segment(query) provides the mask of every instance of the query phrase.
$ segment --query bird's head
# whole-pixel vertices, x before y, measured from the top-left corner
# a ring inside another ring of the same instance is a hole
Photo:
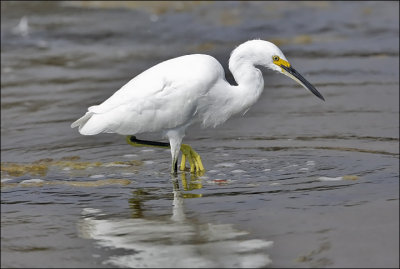
[[[285,75],[289,77],[299,83],[300,85],[309,90],[320,99],[325,101],[324,97],[320,94],[314,86],[304,78],[301,74],[296,71],[286,58],[280,49],[274,44],[270,42],[262,40],[252,40],[244,43],[237,48],[237,51],[243,45],[242,49],[248,53],[246,53],[254,64],[266,67],[277,72]]]

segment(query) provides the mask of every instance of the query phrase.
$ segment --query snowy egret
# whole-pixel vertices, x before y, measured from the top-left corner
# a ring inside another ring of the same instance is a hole
[[[258,100],[264,88],[264,83],[262,74],[258,67],[262,66],[287,76],[291,78],[323,100],[323,96],[302,76],[293,68],[279,48],[271,42],[260,40],[250,40],[238,46],[231,54],[229,61],[229,67],[238,85],[231,85],[226,81],[223,67],[216,59],[208,55],[199,54],[185,55],[162,62],[146,70],[132,79],[101,104],[89,107],[87,113],[72,124],[72,128],[79,126],[79,132],[83,135],[95,135],[101,133],[115,133],[127,136],[128,143],[134,146],[153,146],[170,147],[172,158],[171,173],[177,173],[177,164],[179,151],[183,151],[180,170],[184,170],[186,159],[188,159],[191,172],[204,171],[200,156],[189,146],[181,143],[187,127],[196,122],[202,123],[203,127],[216,126],[224,122],[234,114],[245,111]],[[169,143],[155,142],[136,139],[135,134],[160,131],[169,139]]]

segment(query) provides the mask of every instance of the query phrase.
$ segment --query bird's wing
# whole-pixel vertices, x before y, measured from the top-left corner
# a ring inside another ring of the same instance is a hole
[[[186,123],[192,118],[196,112],[195,96],[190,86],[176,81],[156,80],[153,78],[152,82],[147,85],[140,85],[141,83],[130,82],[101,104],[97,106],[93,106],[88,109],[87,117],[81,120],[82,124],[79,129],[81,134],[91,135],[103,132],[110,132],[124,134],[131,134],[155,131],[173,128]]]
[[[108,99],[99,105],[90,107],[87,114],[76,122],[82,122],[79,130],[81,134],[87,135],[91,135],[103,132],[113,132],[121,134],[132,134],[144,132],[158,131],[172,128],[189,123],[194,119],[197,109],[198,100],[210,90],[212,84],[214,84],[217,78],[214,71],[210,69],[210,65],[215,64],[213,60],[209,57],[197,56],[177,58],[164,62],[149,69],[139,75],[130,81]]]
[[[86,135],[92,135],[104,132],[114,132],[115,125],[120,123],[123,118],[129,113],[136,109],[139,113],[143,104],[140,100],[145,100],[158,92],[163,90],[165,85],[162,79],[150,79],[149,76],[150,76],[149,72],[145,71],[134,78],[127,83],[101,104],[89,107],[86,114],[70,125],[72,128],[79,127],[79,133]]]
[[[123,86],[110,97],[99,105],[92,106],[88,108],[88,111],[98,114],[105,113],[118,107],[127,104],[129,104],[136,101],[136,100],[150,98],[155,95],[159,92],[164,90],[166,85],[162,77],[158,76],[152,76],[151,73],[153,72],[143,72],[136,77],[131,80]]]

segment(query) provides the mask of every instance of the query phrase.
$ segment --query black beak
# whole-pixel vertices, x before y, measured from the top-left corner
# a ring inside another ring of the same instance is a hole
[[[290,77],[296,81],[300,84],[305,88],[309,90],[315,95],[322,100],[325,101],[324,97],[322,96],[320,92],[318,92],[316,88],[309,82],[299,73],[293,68],[292,67],[288,67],[284,65],[280,65],[280,67],[286,72],[282,72],[286,75]]]

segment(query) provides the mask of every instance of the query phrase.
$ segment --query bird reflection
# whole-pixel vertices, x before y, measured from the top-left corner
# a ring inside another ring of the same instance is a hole
[[[201,189],[203,187],[201,178],[200,177],[201,174],[196,174],[190,173],[190,177],[188,181],[185,173],[181,173],[183,174],[180,174],[182,186],[184,191],[192,191],[197,189]],[[202,194],[190,193],[183,193],[183,197],[186,198],[197,198],[202,197]],[[177,189],[179,190],[179,185],[177,185],[177,181],[178,181],[176,177],[172,177],[172,180],[174,184],[174,192],[176,188]]]
[[[188,178],[186,173],[182,173],[178,176],[180,176],[182,187],[185,192],[182,193],[180,190],[178,177],[171,174],[171,181],[173,189],[174,200],[173,201],[173,213],[176,211],[175,204],[183,204],[183,198],[198,198],[202,197],[202,193],[192,193],[189,191],[200,189],[203,187],[201,178],[199,174],[190,173]],[[129,206],[132,210],[131,214],[132,218],[143,218],[144,216],[143,212],[145,211],[143,203],[149,200],[158,199],[161,197],[159,195],[155,196],[151,195],[151,192],[143,188],[139,188],[132,191],[132,198],[129,199]]]
[[[132,217],[135,218],[140,218],[144,217],[143,214],[143,202],[145,195],[146,195],[150,194],[146,191],[142,189],[137,189],[133,191],[132,190],[133,197],[129,199],[129,206],[132,210]]]
[[[180,190],[179,177],[171,176],[173,198],[172,205],[172,213],[171,217],[146,218],[143,213],[143,201],[160,199],[160,195],[152,195],[150,191],[141,189],[133,191],[133,197],[129,200],[130,206],[133,210],[132,218],[116,218],[105,214],[100,209],[85,208],[82,213],[82,219],[78,226],[81,237],[96,240],[98,245],[113,250],[103,263],[121,267],[237,267],[264,267],[272,263],[265,250],[272,246],[273,242],[257,239],[249,239],[243,238],[249,232],[237,230],[232,224],[221,224],[203,223],[199,220],[187,217],[185,213],[184,202],[186,198],[201,197],[201,194],[185,193]],[[201,179],[193,175],[188,180],[183,172],[180,176],[182,187],[185,192],[196,190],[202,187]]]
[[[184,221],[186,218],[183,208],[183,199],[181,191],[179,189],[179,185],[178,181],[176,177],[172,177],[173,193],[174,197],[173,202],[173,207],[171,219],[174,221]]]

